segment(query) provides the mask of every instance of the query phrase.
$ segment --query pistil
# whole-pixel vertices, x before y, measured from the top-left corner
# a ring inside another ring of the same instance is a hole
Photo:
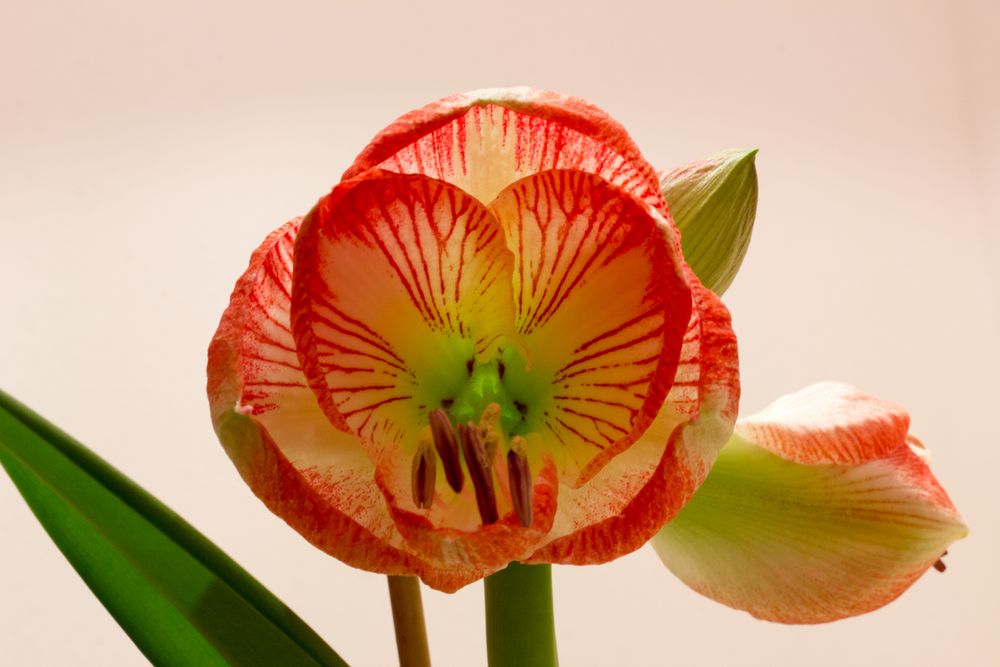
[[[483,446],[486,460],[492,463],[494,459],[500,443],[501,421],[501,407],[496,403],[489,403],[483,411],[479,424],[479,433]]]

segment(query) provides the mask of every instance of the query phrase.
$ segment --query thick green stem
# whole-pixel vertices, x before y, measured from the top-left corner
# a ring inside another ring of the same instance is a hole
[[[388,582],[400,667],[427,667],[431,665],[419,584],[419,580],[410,576],[387,576]]]
[[[551,565],[525,565],[512,562],[507,568],[485,579],[486,626],[488,663],[490,667],[558,667],[555,633],[552,598]]]

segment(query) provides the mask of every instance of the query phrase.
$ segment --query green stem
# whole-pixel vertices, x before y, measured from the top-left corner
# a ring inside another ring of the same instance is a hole
[[[558,667],[555,633],[552,598],[551,565],[525,565],[512,562],[507,568],[485,579],[486,628],[488,661],[489,667]]]
[[[431,667],[421,596],[419,579],[409,576],[387,576],[388,582],[400,667]]]

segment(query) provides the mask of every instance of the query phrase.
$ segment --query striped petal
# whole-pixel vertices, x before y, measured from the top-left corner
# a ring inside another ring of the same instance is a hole
[[[537,523],[526,529],[517,523],[512,507],[500,497],[500,525],[483,527],[472,484],[466,484],[457,494],[444,484],[437,484],[429,506],[418,507],[411,492],[411,464],[431,409],[448,408],[467,390],[473,368],[495,366],[498,349],[514,336],[511,282],[512,259],[497,221],[485,207],[450,184],[420,175],[403,175],[376,170],[341,185],[317,205],[304,224],[296,249],[293,319],[298,351],[320,405],[332,423],[359,436],[376,466],[376,479],[409,546],[431,560],[442,558],[459,566],[495,570],[523,554],[544,536],[555,512],[555,491],[551,472],[536,477]],[[445,478],[441,467],[437,479]]]
[[[740,390],[736,341],[725,305],[710,291],[691,278],[694,306],[673,387],[653,423],[633,446],[614,459],[589,482],[576,490],[564,486],[560,491],[560,511],[546,543],[528,561],[585,564],[606,562],[641,547],[687,502],[705,478],[720,449],[731,434],[737,413]]]
[[[335,429],[320,409],[300,367],[290,329],[289,312],[292,277],[292,247],[302,219],[294,219],[271,234],[253,254],[248,269],[239,280],[209,349],[208,390],[213,422],[220,441],[246,482],[268,507],[320,549],[353,566],[383,573],[418,575],[437,589],[454,590],[482,576],[482,571],[452,567],[417,557],[406,546],[373,482],[374,469],[355,435]]]
[[[666,566],[697,592],[763,619],[787,623],[821,623],[872,611],[897,598],[944,553],[950,543],[966,535],[966,527],[923,459],[909,445],[905,433],[890,453],[858,463],[829,462],[806,464],[798,461],[816,457],[815,431],[805,426],[810,413],[797,400],[786,400],[783,406],[796,405],[789,423],[800,434],[801,450],[796,454],[794,438],[784,438],[780,452],[746,438],[742,421],[719,457],[705,483],[678,515],[652,542]],[[867,419],[856,420],[858,409],[844,412],[844,442],[838,447],[824,441],[824,452],[877,450],[880,430]],[[826,385],[801,393],[817,397],[809,401],[816,424],[833,424],[838,418],[833,406],[842,405],[842,388]],[[776,418],[777,410],[770,410],[746,421],[757,424]],[[873,399],[872,412],[886,407]]]
[[[813,385],[795,393],[783,396],[758,414],[739,420],[737,432],[746,439],[784,458],[801,463],[858,463],[890,454],[903,442],[908,431],[910,420],[905,409],[896,404],[876,398],[844,383],[826,382]]]
[[[598,177],[581,172],[554,170],[527,177],[506,189],[489,207],[501,224],[514,257],[513,276],[515,326],[528,358],[513,346],[504,350],[505,384],[516,404],[524,408],[514,432],[526,438],[533,457],[547,451],[555,458],[564,482],[577,488],[592,478],[601,468],[635,442],[654,420],[673,381],[691,308],[690,290],[681,270],[681,263],[659,223],[659,215]]]
[[[496,347],[512,332],[511,259],[498,226],[486,208],[453,186],[421,176],[405,176],[384,172],[369,172],[365,177],[340,184],[307,217],[297,242],[294,284],[293,323],[298,352],[308,378],[328,418],[341,429],[353,431],[372,447],[370,453],[374,461],[398,451],[409,457],[417,448],[413,425],[427,425],[427,413],[457,395],[468,381],[470,361],[495,355]]]
[[[623,127],[603,111],[580,98],[522,87],[503,89],[484,89],[445,98],[404,115],[377,135],[343,176],[347,180],[375,167],[397,172],[423,174],[453,183],[482,202],[490,202],[506,187],[525,176],[551,169],[568,169],[595,174],[667,216],[656,173],[643,157]]]

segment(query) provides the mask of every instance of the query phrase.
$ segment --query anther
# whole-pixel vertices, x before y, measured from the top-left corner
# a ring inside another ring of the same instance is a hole
[[[525,442],[522,436],[514,436],[511,441],[511,447],[507,454],[507,462],[509,483],[511,498],[515,513],[521,525],[525,527],[530,527],[532,520],[532,482],[529,464],[525,449]]]
[[[441,459],[446,479],[449,485],[456,493],[462,491],[464,480],[458,446],[453,426],[447,414],[443,410],[437,409],[429,413],[428,418],[435,448]]]
[[[499,519],[492,475],[492,460],[487,460],[485,450],[476,425],[472,421],[465,424],[459,424],[459,433],[466,462],[475,492],[478,510],[484,525],[493,524]]]
[[[429,437],[421,437],[413,460],[411,476],[411,490],[414,503],[420,508],[425,509],[430,507],[434,498],[436,470],[436,457]]]
[[[947,550],[941,554],[941,558],[940,556],[933,565],[934,569],[939,572],[945,572],[946,568],[946,565],[943,560],[943,557],[947,555]]]

